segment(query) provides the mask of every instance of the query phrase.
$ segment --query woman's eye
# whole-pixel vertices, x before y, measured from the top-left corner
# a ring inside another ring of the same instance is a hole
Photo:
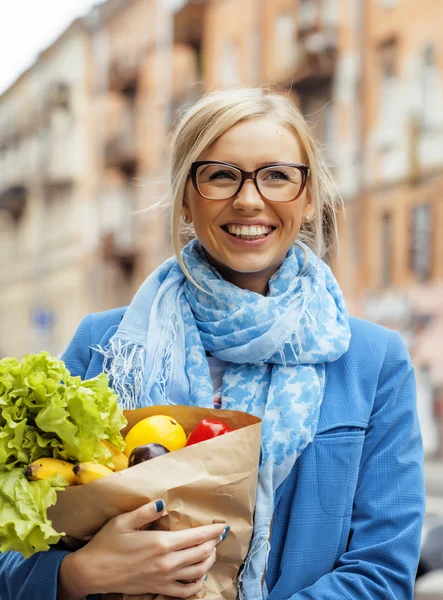
[[[235,178],[234,174],[232,172],[226,171],[216,171],[218,172],[212,174],[209,178],[210,180],[219,179],[229,179],[234,180]]]
[[[274,170],[267,174],[267,179],[276,180],[287,180],[288,178],[287,174],[284,171]]]

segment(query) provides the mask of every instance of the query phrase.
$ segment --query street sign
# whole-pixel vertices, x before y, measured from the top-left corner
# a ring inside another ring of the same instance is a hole
[[[54,314],[51,308],[45,307],[37,307],[33,309],[31,318],[33,325],[37,328],[42,331],[50,331],[53,329],[54,321]]]

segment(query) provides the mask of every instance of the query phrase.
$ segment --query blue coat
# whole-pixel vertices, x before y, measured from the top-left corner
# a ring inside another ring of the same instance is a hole
[[[349,350],[339,360],[328,364],[325,394],[316,435],[278,491],[271,539],[271,550],[266,577],[270,600],[412,600],[414,580],[419,556],[421,526],[424,510],[423,454],[415,401],[415,384],[412,364],[399,334],[353,317],[351,321],[352,338]],[[25,560],[18,554],[9,552],[0,557],[0,600],[55,600],[58,568],[66,552],[52,549]],[[125,309],[115,309],[104,313],[89,315],[83,319],[63,357],[71,372],[84,378],[95,377],[102,369],[102,356],[91,348],[105,344],[118,326]]]

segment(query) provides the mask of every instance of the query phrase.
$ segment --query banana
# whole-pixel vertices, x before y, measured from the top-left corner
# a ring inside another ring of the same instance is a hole
[[[61,476],[70,485],[75,485],[75,476],[72,470],[73,466],[72,464],[61,460],[49,457],[45,457],[35,461],[26,467],[24,471],[25,476],[30,480],[36,481],[49,479],[57,475]]]
[[[115,471],[120,471],[128,468],[128,459],[122,451],[107,441],[102,439],[99,443],[111,453],[111,460],[113,464]]]
[[[84,463],[80,463],[75,465],[72,470],[77,484],[86,484],[96,480],[113,474],[113,471],[107,467],[97,463],[86,462]]]

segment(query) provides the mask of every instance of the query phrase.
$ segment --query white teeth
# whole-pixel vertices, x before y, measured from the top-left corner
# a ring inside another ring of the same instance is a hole
[[[227,228],[230,234],[241,236],[260,236],[268,234],[272,229],[272,227],[258,225],[256,226],[244,226],[246,225],[241,226],[233,224],[228,224]]]

